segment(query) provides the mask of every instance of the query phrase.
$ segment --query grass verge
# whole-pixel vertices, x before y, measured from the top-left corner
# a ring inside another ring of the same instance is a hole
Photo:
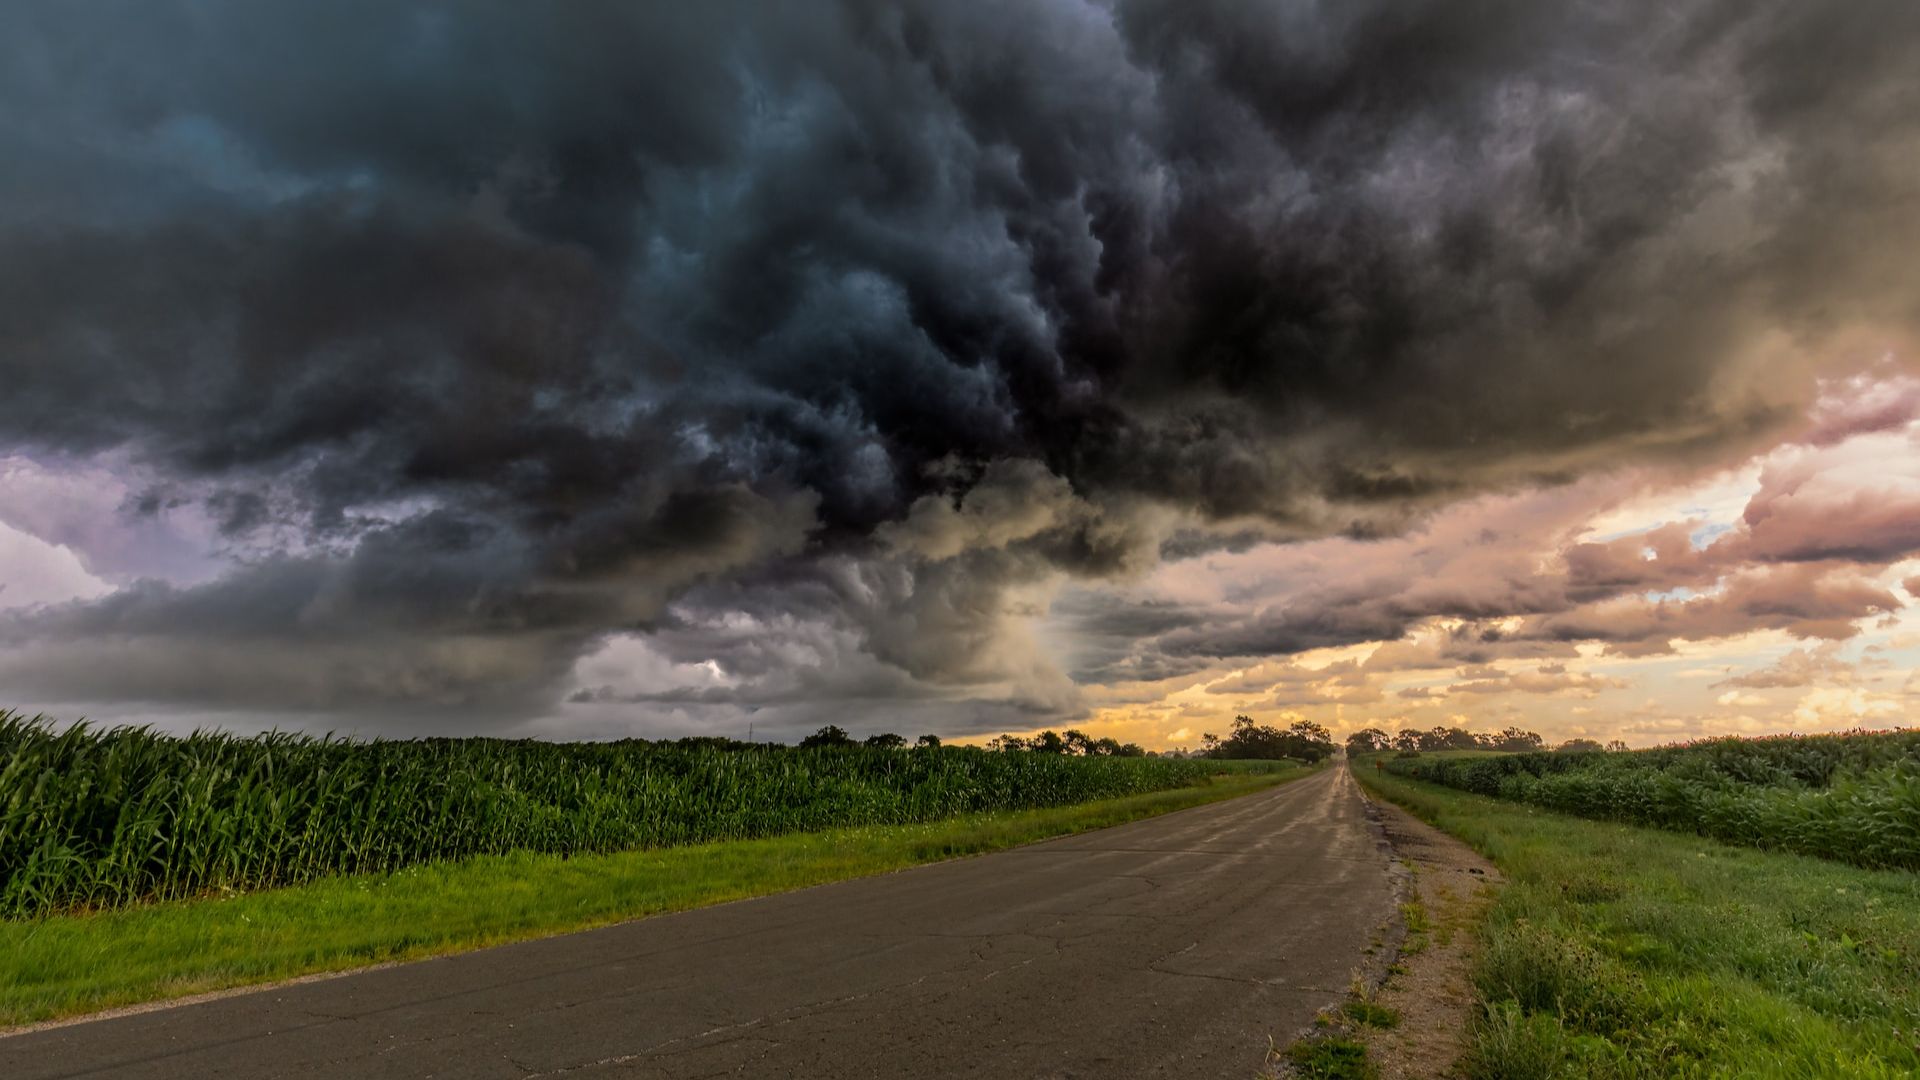
[[[1908,872],[1864,870],[1809,857],[1764,852],[1656,830],[1573,818],[1364,769],[1354,770],[1364,785],[1484,852],[1509,878],[1487,915],[1475,981],[1482,1004],[1467,1068],[1480,1078],[1619,1077],[1910,1077],[1920,1073],[1920,879]]]
[[[19,1025],[133,1004],[388,962],[424,958],[869,875],[1110,826],[1247,794],[1307,775],[1306,768],[1266,774],[1228,773],[1202,785],[1063,807],[967,816],[922,824],[852,828],[760,839],[587,856],[512,854],[420,865],[386,874],[332,878],[290,888],[102,912],[0,923],[0,1026]]]

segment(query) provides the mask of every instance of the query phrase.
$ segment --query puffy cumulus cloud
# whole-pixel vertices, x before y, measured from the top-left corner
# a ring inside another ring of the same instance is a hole
[[[1799,441],[1815,447],[1827,447],[1856,435],[1903,430],[1920,414],[1920,378],[1890,369],[1883,363],[1878,370],[1858,373],[1844,379],[1827,380],[1810,413],[1808,429]]]
[[[1057,527],[1076,506],[1069,484],[1035,461],[992,462],[978,483],[956,500],[938,495],[923,496],[911,505],[903,522],[884,524],[878,534],[887,545],[929,560],[946,560],[975,549],[1002,549]]]
[[[0,457],[0,522],[47,544],[68,549],[89,572],[107,581],[126,583],[147,576],[177,581],[202,581],[218,575],[226,567],[220,526],[198,502],[171,496],[164,488],[122,462],[35,461],[21,456]]]
[[[1603,542],[1581,542],[1563,552],[1570,601],[1600,600],[1637,590],[1668,591],[1712,582],[1718,575],[1719,564],[1714,557],[1691,542],[1701,523],[1689,520],[1662,524],[1649,530]]]
[[[1291,544],[1267,544],[1163,567],[1151,581],[1156,593],[1207,608],[1214,617],[1205,624],[1175,628],[1160,639],[1168,652],[1208,656],[1259,655],[1398,638],[1422,620],[1445,619],[1459,623],[1564,607],[1564,585],[1538,565],[1562,535],[1576,530],[1597,502],[1617,497],[1623,483],[1615,477],[1523,495],[1488,496],[1459,504],[1394,537],[1365,540],[1334,538]],[[1473,628],[1488,645],[1498,640],[1497,627]]]
[[[579,665],[568,702],[598,716],[590,722],[676,730],[698,721],[753,718],[759,732],[792,737],[828,722],[964,734],[1030,727],[1036,720],[1082,712],[1079,688],[1032,636],[1032,624],[1054,594],[1056,576],[1045,560],[989,549],[929,565],[910,559],[834,557],[784,561],[757,573],[710,581],[687,590],[624,651],[663,659],[696,679],[662,677],[651,662],[620,674],[604,659]]]
[[[1528,670],[1510,672],[1497,668],[1485,667],[1461,671],[1464,680],[1432,691],[1432,696],[1467,694],[1484,695],[1514,693],[1537,694],[1561,694],[1584,697],[1597,696],[1602,690],[1625,688],[1629,683],[1619,678],[1569,671],[1564,664],[1547,664]]]
[[[1911,703],[1900,696],[1873,692],[1858,688],[1827,687],[1809,690],[1794,708],[1793,715],[1802,730],[1819,731],[1890,725],[1910,714]]]
[[[1210,694],[1262,695],[1256,707],[1267,709],[1292,709],[1320,705],[1369,705],[1383,700],[1384,696],[1377,679],[1356,660],[1346,659],[1315,667],[1294,663],[1272,663],[1257,665],[1228,678],[1206,684],[1205,691]]]
[[[1389,642],[1367,661],[1369,668],[1447,667],[1505,657],[1565,655],[1568,646],[1545,635],[1515,635],[1520,615],[1566,611],[1570,605],[1566,572],[1550,565],[1555,548],[1601,503],[1620,496],[1626,485],[1614,477],[1525,495],[1485,497],[1459,504],[1399,536],[1373,540],[1333,538],[1310,542],[1259,545],[1244,552],[1218,554],[1163,567],[1148,582],[1152,597],[1182,604],[1191,617],[1142,643],[1141,652],[1203,662]]]
[[[1116,499],[1097,506],[1076,495],[1068,482],[1037,461],[1002,460],[987,463],[974,480],[950,460],[929,468],[930,474],[953,476],[954,490],[920,497],[907,508],[904,519],[881,524],[875,534],[886,550],[922,562],[945,562],[976,552],[1016,552],[1081,577],[1127,577],[1150,569],[1170,515],[1126,499]]]
[[[1828,448],[1788,454],[1761,474],[1761,488],[1744,511],[1745,543],[1739,553],[1758,560],[1802,562],[1832,558],[1884,565],[1920,548],[1920,431],[1865,435]]]
[[[1679,599],[1620,598],[1526,621],[1521,634],[1567,641],[1599,641],[1621,655],[1646,655],[1671,652],[1675,641],[1727,637],[1763,629],[1779,629],[1801,638],[1845,639],[1858,633],[1858,621],[1886,614],[1904,606],[1893,593],[1854,571],[1815,565],[1741,570],[1729,575],[1712,594]]]
[[[1771,665],[1723,680],[1719,685],[1737,688],[1767,689],[1804,687],[1822,682],[1843,683],[1852,682],[1858,666],[1838,656],[1839,643],[1828,643],[1812,648],[1799,648],[1786,653]]]
[[[1377,673],[1418,672],[1450,668],[1462,665],[1486,665],[1497,660],[1534,660],[1565,661],[1579,657],[1579,649],[1572,643],[1513,638],[1501,630],[1510,620],[1500,620],[1484,626],[1474,622],[1444,620],[1438,624],[1424,626],[1405,639],[1383,643],[1371,651],[1363,665],[1366,670]]]
[[[69,547],[50,543],[24,531],[0,523],[0,609],[25,607],[98,596],[110,591],[110,586],[87,571],[80,557]]]
[[[651,692],[578,672],[609,641],[640,635],[674,662],[766,663],[765,690],[1076,715],[1088,684],[1200,677],[1229,660],[1391,640],[1445,621],[1457,656],[1553,659],[1580,618],[1623,647],[1664,632],[1642,612],[1581,611],[1712,574],[1667,537],[1657,582],[1619,552],[1568,553],[1573,502],[1528,490],[1612,468],[1704,469],[1755,452],[1845,388],[1818,379],[1905,344],[1920,316],[1903,281],[1920,226],[1910,195],[1920,113],[1908,60],[1920,23],[1913,4],[1672,3],[1655,18],[1619,6],[1378,0],[1334,6],[1211,0],[537,6],[489,0],[453,14],[401,3],[219,0],[192,6],[44,4],[12,21],[0,54],[0,287],[0,454],[107,470],[129,495],[93,515],[130,536],[162,511],[205,531],[214,565],[114,563],[115,595],[6,619],[0,676],[43,697],[399,717],[430,703],[525,718],[584,690],[567,715]],[[1908,534],[1782,465],[1742,535],[1753,560],[1792,565],[1879,558]],[[1823,634],[1875,603],[1829,568],[1791,579],[1820,594],[1791,613],[1756,580],[1719,607]],[[1155,558],[1201,565],[1295,542],[1265,597],[1162,594]],[[1809,455],[1897,434],[1900,393],[1813,416]],[[1819,546],[1800,522],[1845,513],[1863,529],[1852,547]],[[758,706],[742,681],[708,688],[715,718]],[[1455,505],[1499,516],[1507,499],[1536,532],[1468,523]],[[732,619],[785,635],[792,649],[755,653]],[[838,690],[804,683],[817,662]]]

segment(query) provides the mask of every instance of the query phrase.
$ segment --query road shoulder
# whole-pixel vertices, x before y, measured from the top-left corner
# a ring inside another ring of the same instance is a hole
[[[1398,917],[1375,939],[1382,953],[1356,974],[1349,996],[1335,1009],[1323,1013],[1315,1031],[1273,1057],[1267,1075],[1312,1078],[1368,1077],[1372,1080],[1423,1080],[1460,1075],[1477,1001],[1472,976],[1479,946],[1476,930],[1505,879],[1493,864],[1462,841],[1427,824],[1361,785],[1371,817],[1395,864],[1399,895]]]
[[[1395,856],[1409,872],[1408,897],[1402,911],[1407,933],[1385,983],[1371,994],[1372,1003],[1386,1010],[1376,1016],[1398,1016],[1391,1026],[1357,1023],[1356,1037],[1365,1044],[1382,1080],[1427,1078],[1451,1075],[1467,1048],[1475,997],[1471,974],[1479,945],[1474,931],[1504,880],[1492,863],[1459,840],[1422,822],[1397,806],[1368,795]]]

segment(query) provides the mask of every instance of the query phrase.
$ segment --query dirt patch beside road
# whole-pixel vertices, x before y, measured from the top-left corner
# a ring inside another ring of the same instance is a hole
[[[1461,841],[1431,827],[1385,800],[1371,799],[1395,855],[1411,874],[1405,917],[1407,934],[1385,984],[1371,994],[1372,1002],[1398,1013],[1399,1021],[1391,1027],[1356,1025],[1354,1036],[1364,1043],[1383,1080],[1411,1080],[1458,1075],[1455,1068],[1465,1050],[1474,1001],[1471,973],[1477,946],[1473,930],[1503,879],[1493,865]]]

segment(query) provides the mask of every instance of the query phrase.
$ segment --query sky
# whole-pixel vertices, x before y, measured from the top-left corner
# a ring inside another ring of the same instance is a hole
[[[1900,725],[1920,694],[1920,299],[1911,264],[1920,246],[1920,7],[1904,0],[1620,3],[1523,0],[1023,0],[681,4],[222,0],[175,4],[78,0],[11,11],[0,60],[0,704],[55,717],[162,727],[599,738],[701,735],[791,739],[823,725],[964,739],[1069,726],[1158,748],[1192,746],[1239,715],[1331,727],[1507,727],[1646,745],[1706,735]]]

